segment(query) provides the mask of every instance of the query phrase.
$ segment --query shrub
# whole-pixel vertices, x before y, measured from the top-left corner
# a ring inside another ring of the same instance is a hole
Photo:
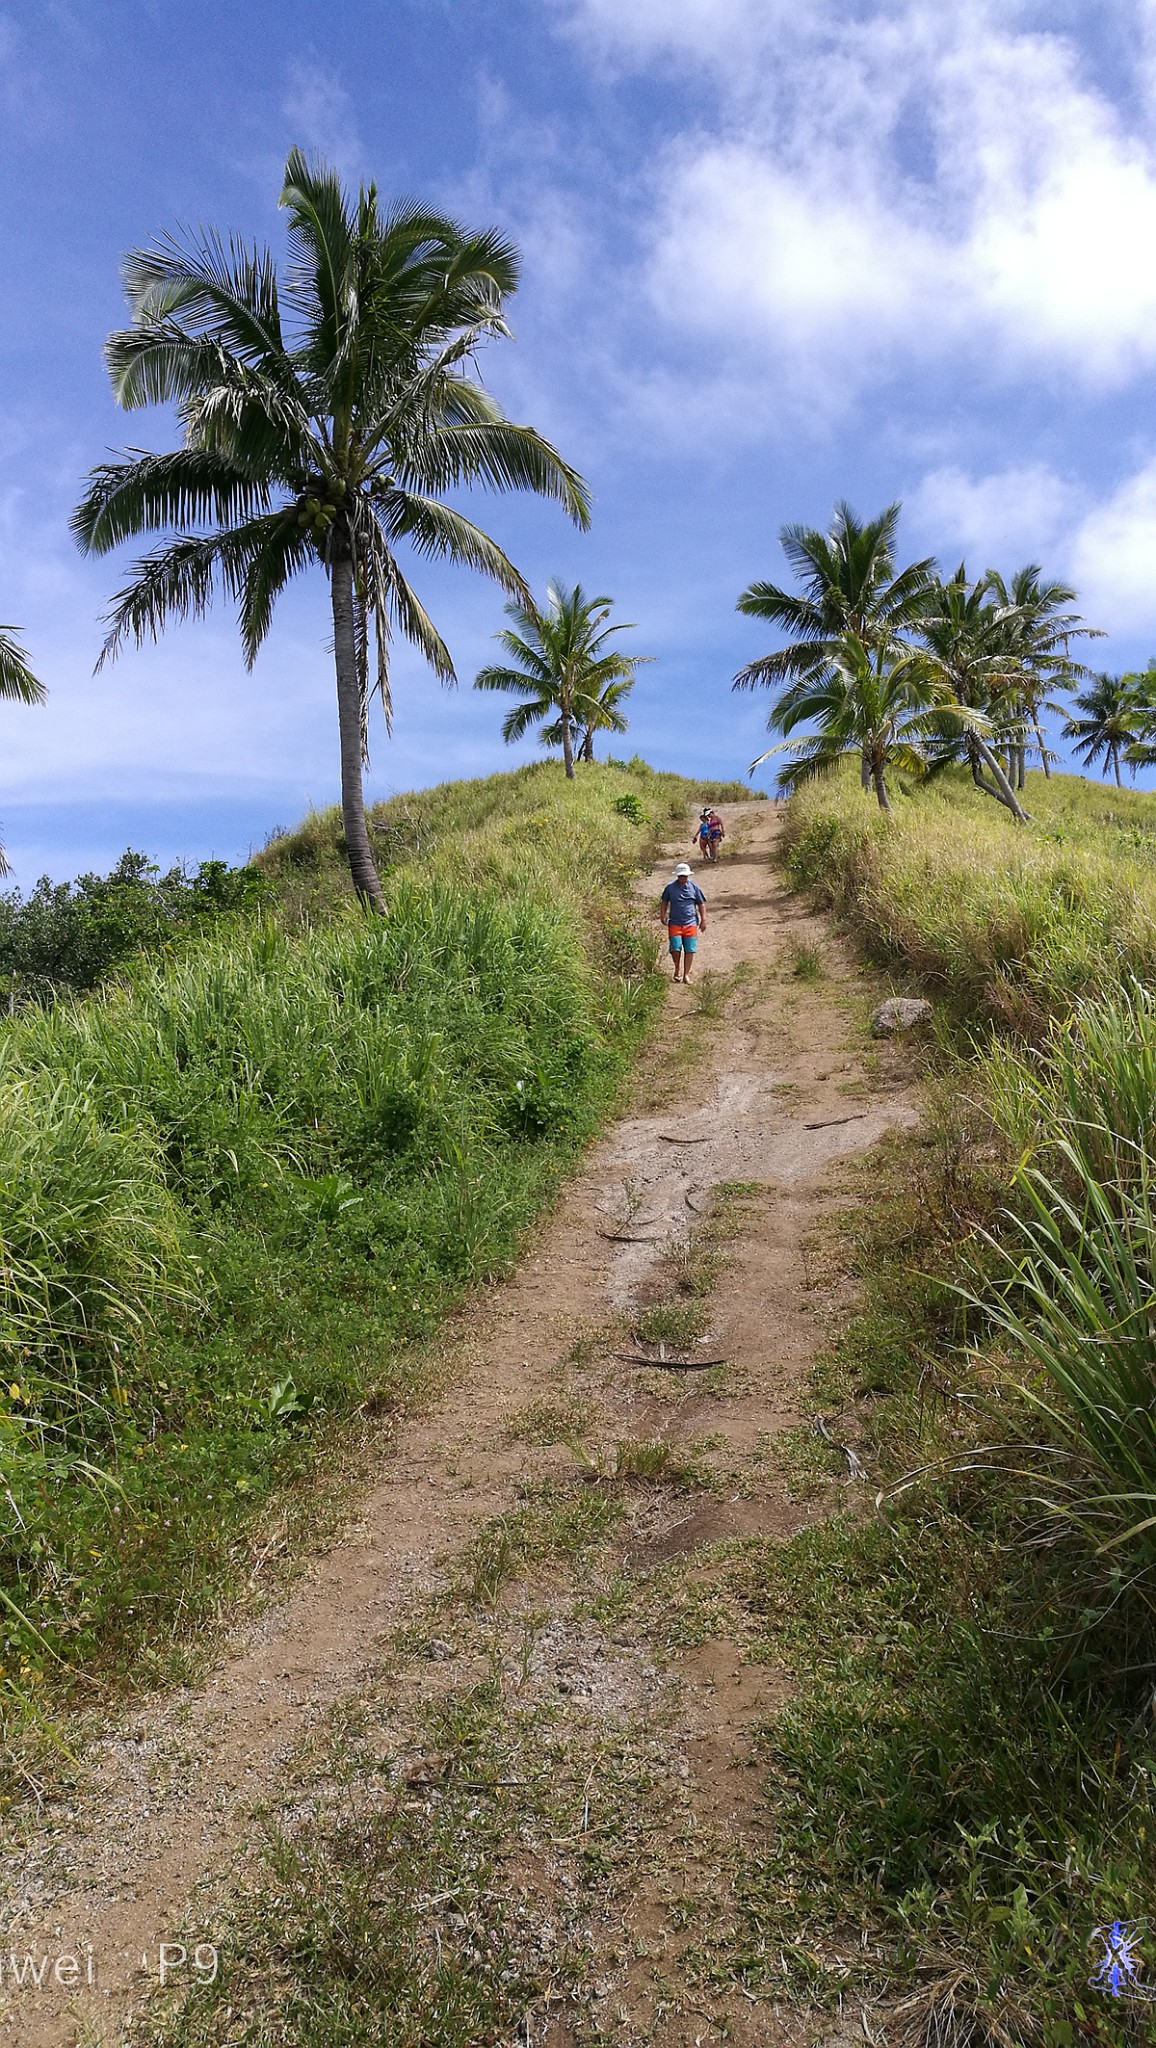
[[[138,950],[155,951],[177,939],[206,930],[221,918],[252,909],[268,891],[265,876],[253,866],[233,870],[220,860],[202,862],[191,876],[178,865],[164,874],[143,855],[128,849],[107,877],[87,873],[74,882],[54,884],[45,876],[26,899],[15,891],[0,896],[0,1004],[12,1010],[30,1000],[48,1000],[59,992],[91,990]]]

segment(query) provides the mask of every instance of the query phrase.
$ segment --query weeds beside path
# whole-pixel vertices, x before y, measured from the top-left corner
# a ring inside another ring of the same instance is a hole
[[[21,2048],[161,2038],[170,2043],[475,2042],[498,2040],[689,2044],[725,2026],[730,2041],[800,2040],[800,2032],[710,1963],[731,1909],[729,1847],[761,1826],[749,1731],[784,1696],[782,1674],[750,1662],[712,1602],[712,1566],[750,1538],[785,1535],[842,1493],[841,1457],[812,1460],[812,1503],[800,1501],[799,1462],[789,1451],[803,1381],[823,1332],[823,1296],[810,1285],[806,1244],[831,1195],[827,1169],[916,1118],[901,1054],[866,1050],[866,988],[839,949],[769,868],[776,813],[737,806],[726,861],[704,878],[713,917],[696,987],[675,991],[639,1075],[631,1111],[594,1150],[508,1281],[460,1316],[444,1338],[439,1406],[398,1430],[386,1465],[342,1538],[205,1684],[135,1713],[98,1752],[74,1801],[43,1814],[21,1849],[8,1947],[37,1954],[92,1951],[100,1993],[3,1991],[2,2025]],[[160,1944],[210,1932],[220,1944],[222,1971],[168,2014],[144,2016]]]

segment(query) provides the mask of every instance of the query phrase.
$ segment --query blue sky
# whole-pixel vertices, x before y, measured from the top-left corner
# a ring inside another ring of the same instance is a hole
[[[111,863],[128,842],[161,858],[242,857],[273,828],[336,796],[336,736],[325,589],[319,576],[292,590],[253,675],[246,674],[226,608],[93,676],[102,612],[124,563],[80,559],[66,529],[84,472],[111,447],[166,444],[165,419],[117,413],[101,365],[101,342],[123,315],[117,268],[124,251],[179,223],[210,222],[280,246],[277,194],[286,150],[295,141],[392,196],[413,195],[513,234],[524,254],[513,341],[488,353],[485,373],[511,412],[548,432],[591,481],[596,519],[585,537],[543,502],[478,498],[476,509],[538,589],[554,573],[613,595],[645,654],[627,747],[690,774],[740,774],[763,743],[764,704],[729,691],[733,670],[766,647],[765,632],[733,611],[745,583],[782,572],[776,532],[788,518],[823,524],[841,495],[866,514],[901,498],[904,551],[1010,570],[1029,558],[1077,583],[1085,616],[1111,635],[1093,653],[1098,666],[1141,666],[1156,649],[1156,0],[532,0],[189,0],[0,0],[0,261],[0,621],[19,625],[51,695],[46,709],[0,706],[0,826],[19,884]],[[395,655],[396,736],[374,732],[371,794],[512,764],[498,733],[502,704],[468,688],[502,619],[499,593],[466,572],[417,570],[414,577],[451,646],[463,687],[447,695],[406,649]]]

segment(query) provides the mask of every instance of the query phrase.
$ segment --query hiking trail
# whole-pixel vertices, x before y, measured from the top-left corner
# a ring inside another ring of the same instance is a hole
[[[242,1624],[206,1682],[135,1706],[89,1756],[78,1792],[32,1816],[10,1866],[5,1952],[92,1955],[97,1988],[0,1988],[0,2040],[21,2048],[113,2047],[138,2038],[133,2018],[156,1978],[140,1964],[188,1926],[206,1925],[232,1868],[244,1864],[256,1812],[278,1804],[298,1745],[322,1729],[332,1707],[371,1684],[386,1640],[441,1587],[480,1528],[516,1505],[527,1482],[574,1466],[565,1444],[526,1442],[510,1426],[534,1402],[581,1401],[593,1419],[592,1441],[691,1441],[709,1432],[726,1486],[690,1498],[661,1488],[638,1493],[618,1546],[621,1568],[636,1575],[679,1557],[689,1573],[712,1546],[757,1534],[785,1536],[825,1508],[791,1499],[766,1444],[800,1422],[800,1390],[825,1330],[807,1268],[807,1239],[834,1199],[831,1171],[918,1118],[917,1096],[903,1049],[872,1046],[865,1021],[874,987],[770,863],[782,816],[771,802],[729,806],[725,856],[713,867],[693,862],[711,915],[692,986],[672,988],[625,1113],[597,1143],[534,1233],[512,1277],[475,1297],[447,1328],[438,1402],[402,1424],[341,1536],[263,1613]],[[744,1661],[741,1645],[724,1639],[616,1665],[614,1650],[562,1608],[536,1633],[527,1678],[576,1714],[649,1710],[662,1694],[675,1792],[699,1827],[725,1833],[759,1828],[757,1773],[748,1768],[750,1729],[785,1696],[782,1673]],[[722,1185],[761,1189],[757,1226],[738,1232],[714,1297],[704,1358],[728,1360],[728,1377],[708,1390],[700,1373],[651,1370],[628,1332],[663,1262],[703,1224]],[[677,2047],[713,2036],[668,1988],[679,1945],[663,1922],[661,1887],[643,1885],[625,1926],[632,1960],[607,1965],[598,1996],[625,2015],[614,2038]],[[720,1994],[709,2017],[732,2041],[802,2043],[799,2021]],[[520,2037],[562,2048],[573,2036],[563,2015]],[[639,887],[655,897],[682,851],[675,847]],[[445,1686],[451,1675],[441,1663],[414,1682]],[[819,978],[797,971],[818,947]]]

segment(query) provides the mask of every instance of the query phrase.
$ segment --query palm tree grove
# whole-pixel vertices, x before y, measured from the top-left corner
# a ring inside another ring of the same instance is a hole
[[[756,2048],[1136,2048],[1156,2038],[1156,456],[1152,438],[1150,26],[1138,0],[1101,12],[830,0],[826,7],[443,8],[349,0],[333,38],[293,0],[218,13],[20,8],[0,22],[9,314],[0,446],[5,625],[0,628],[0,1828],[7,1875],[0,2036],[16,2048]]]

